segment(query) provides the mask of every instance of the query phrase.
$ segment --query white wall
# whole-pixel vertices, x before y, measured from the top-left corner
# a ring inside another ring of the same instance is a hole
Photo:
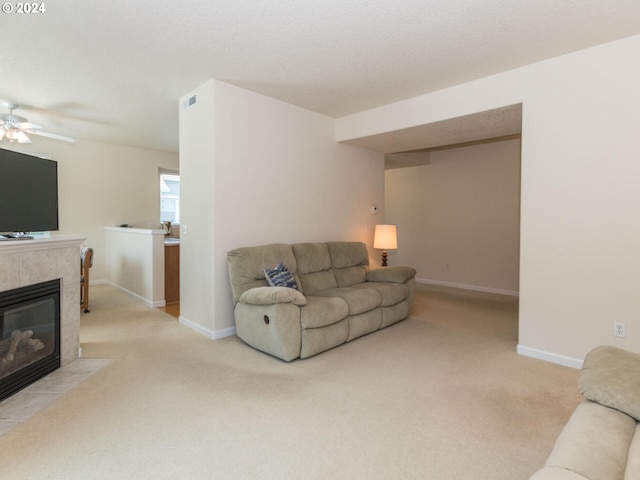
[[[51,159],[58,161],[60,234],[70,234],[86,237],[85,245],[94,248],[94,258],[90,276],[91,282],[105,280],[104,243],[104,227],[126,223],[141,226],[159,222],[159,194],[158,167],[178,169],[178,154],[79,140],[73,144],[32,137],[33,143],[24,146],[3,143],[1,148],[11,148],[17,151],[49,153]]]
[[[369,208],[371,204],[384,205],[384,160],[382,154],[335,143],[333,119],[218,81],[211,81],[196,90],[197,104],[181,111],[181,180],[184,184],[182,206],[183,223],[189,227],[189,237],[182,236],[181,252],[193,260],[181,263],[181,314],[183,322],[211,336],[219,336],[233,332],[234,322],[226,256],[226,252],[237,247],[278,242],[286,243],[337,240],[359,240],[371,245],[374,224],[383,217],[370,215]],[[203,191],[201,199],[187,198],[195,194],[188,186],[197,174],[201,183],[209,185],[209,193]],[[196,233],[204,238],[213,237],[213,241],[199,247],[197,252],[191,251]],[[197,133],[186,132],[199,126]],[[183,298],[191,294],[189,303]]]
[[[106,282],[110,285],[121,290],[150,307],[158,307],[165,306],[165,234],[163,229],[150,229],[105,227],[105,252]]]
[[[386,222],[398,224],[399,250],[389,252],[391,264],[412,265],[417,271],[417,281],[517,295],[519,274],[520,154],[520,139],[512,139],[463,147],[431,151],[429,165],[387,170],[385,174],[385,196]]]
[[[640,93],[640,35],[535,64],[498,75],[336,120],[336,137],[342,141],[523,102],[521,213],[520,308],[519,350],[523,353],[577,366],[589,350],[599,344],[614,344],[640,353],[640,296],[638,292],[640,273],[640,206],[640,145],[638,141]],[[619,339],[612,336],[614,320],[627,322],[627,339]]]
[[[213,232],[216,227],[214,219],[214,116],[215,82],[209,81],[180,101],[179,133],[181,174],[181,210],[180,261],[180,321],[210,337],[213,330],[214,287],[213,282],[214,256],[215,249]],[[196,103],[183,109],[183,102],[196,95]]]

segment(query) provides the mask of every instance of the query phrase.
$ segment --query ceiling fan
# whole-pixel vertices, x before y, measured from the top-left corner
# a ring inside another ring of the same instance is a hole
[[[19,105],[12,103],[8,103],[7,106],[9,113],[0,114],[0,141],[6,138],[11,142],[17,141],[19,143],[31,143],[32,141],[27,134],[31,134],[72,143],[76,140],[73,138],[42,131],[40,126],[30,122],[24,117],[13,114],[13,110],[19,108]]]

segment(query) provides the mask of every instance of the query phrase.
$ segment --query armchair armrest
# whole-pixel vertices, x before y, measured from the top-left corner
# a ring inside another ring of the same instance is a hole
[[[239,298],[239,302],[247,304],[258,305],[270,305],[280,303],[291,303],[300,306],[306,305],[307,301],[303,294],[296,289],[285,287],[276,287],[267,286],[252,288],[244,292]]]
[[[410,267],[402,266],[392,266],[390,267],[386,267],[374,268],[367,271],[365,280],[371,282],[380,282],[403,283],[416,276],[416,270]]]

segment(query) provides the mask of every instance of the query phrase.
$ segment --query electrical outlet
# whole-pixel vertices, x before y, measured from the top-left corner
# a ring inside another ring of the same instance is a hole
[[[626,326],[624,322],[620,322],[616,321],[615,323],[614,321],[614,330],[613,335],[617,337],[622,337],[623,339],[626,335]]]

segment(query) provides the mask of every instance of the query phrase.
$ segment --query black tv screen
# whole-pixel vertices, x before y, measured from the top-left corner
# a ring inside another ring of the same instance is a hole
[[[36,157],[0,148],[0,233],[58,231],[58,195],[57,162]]]

